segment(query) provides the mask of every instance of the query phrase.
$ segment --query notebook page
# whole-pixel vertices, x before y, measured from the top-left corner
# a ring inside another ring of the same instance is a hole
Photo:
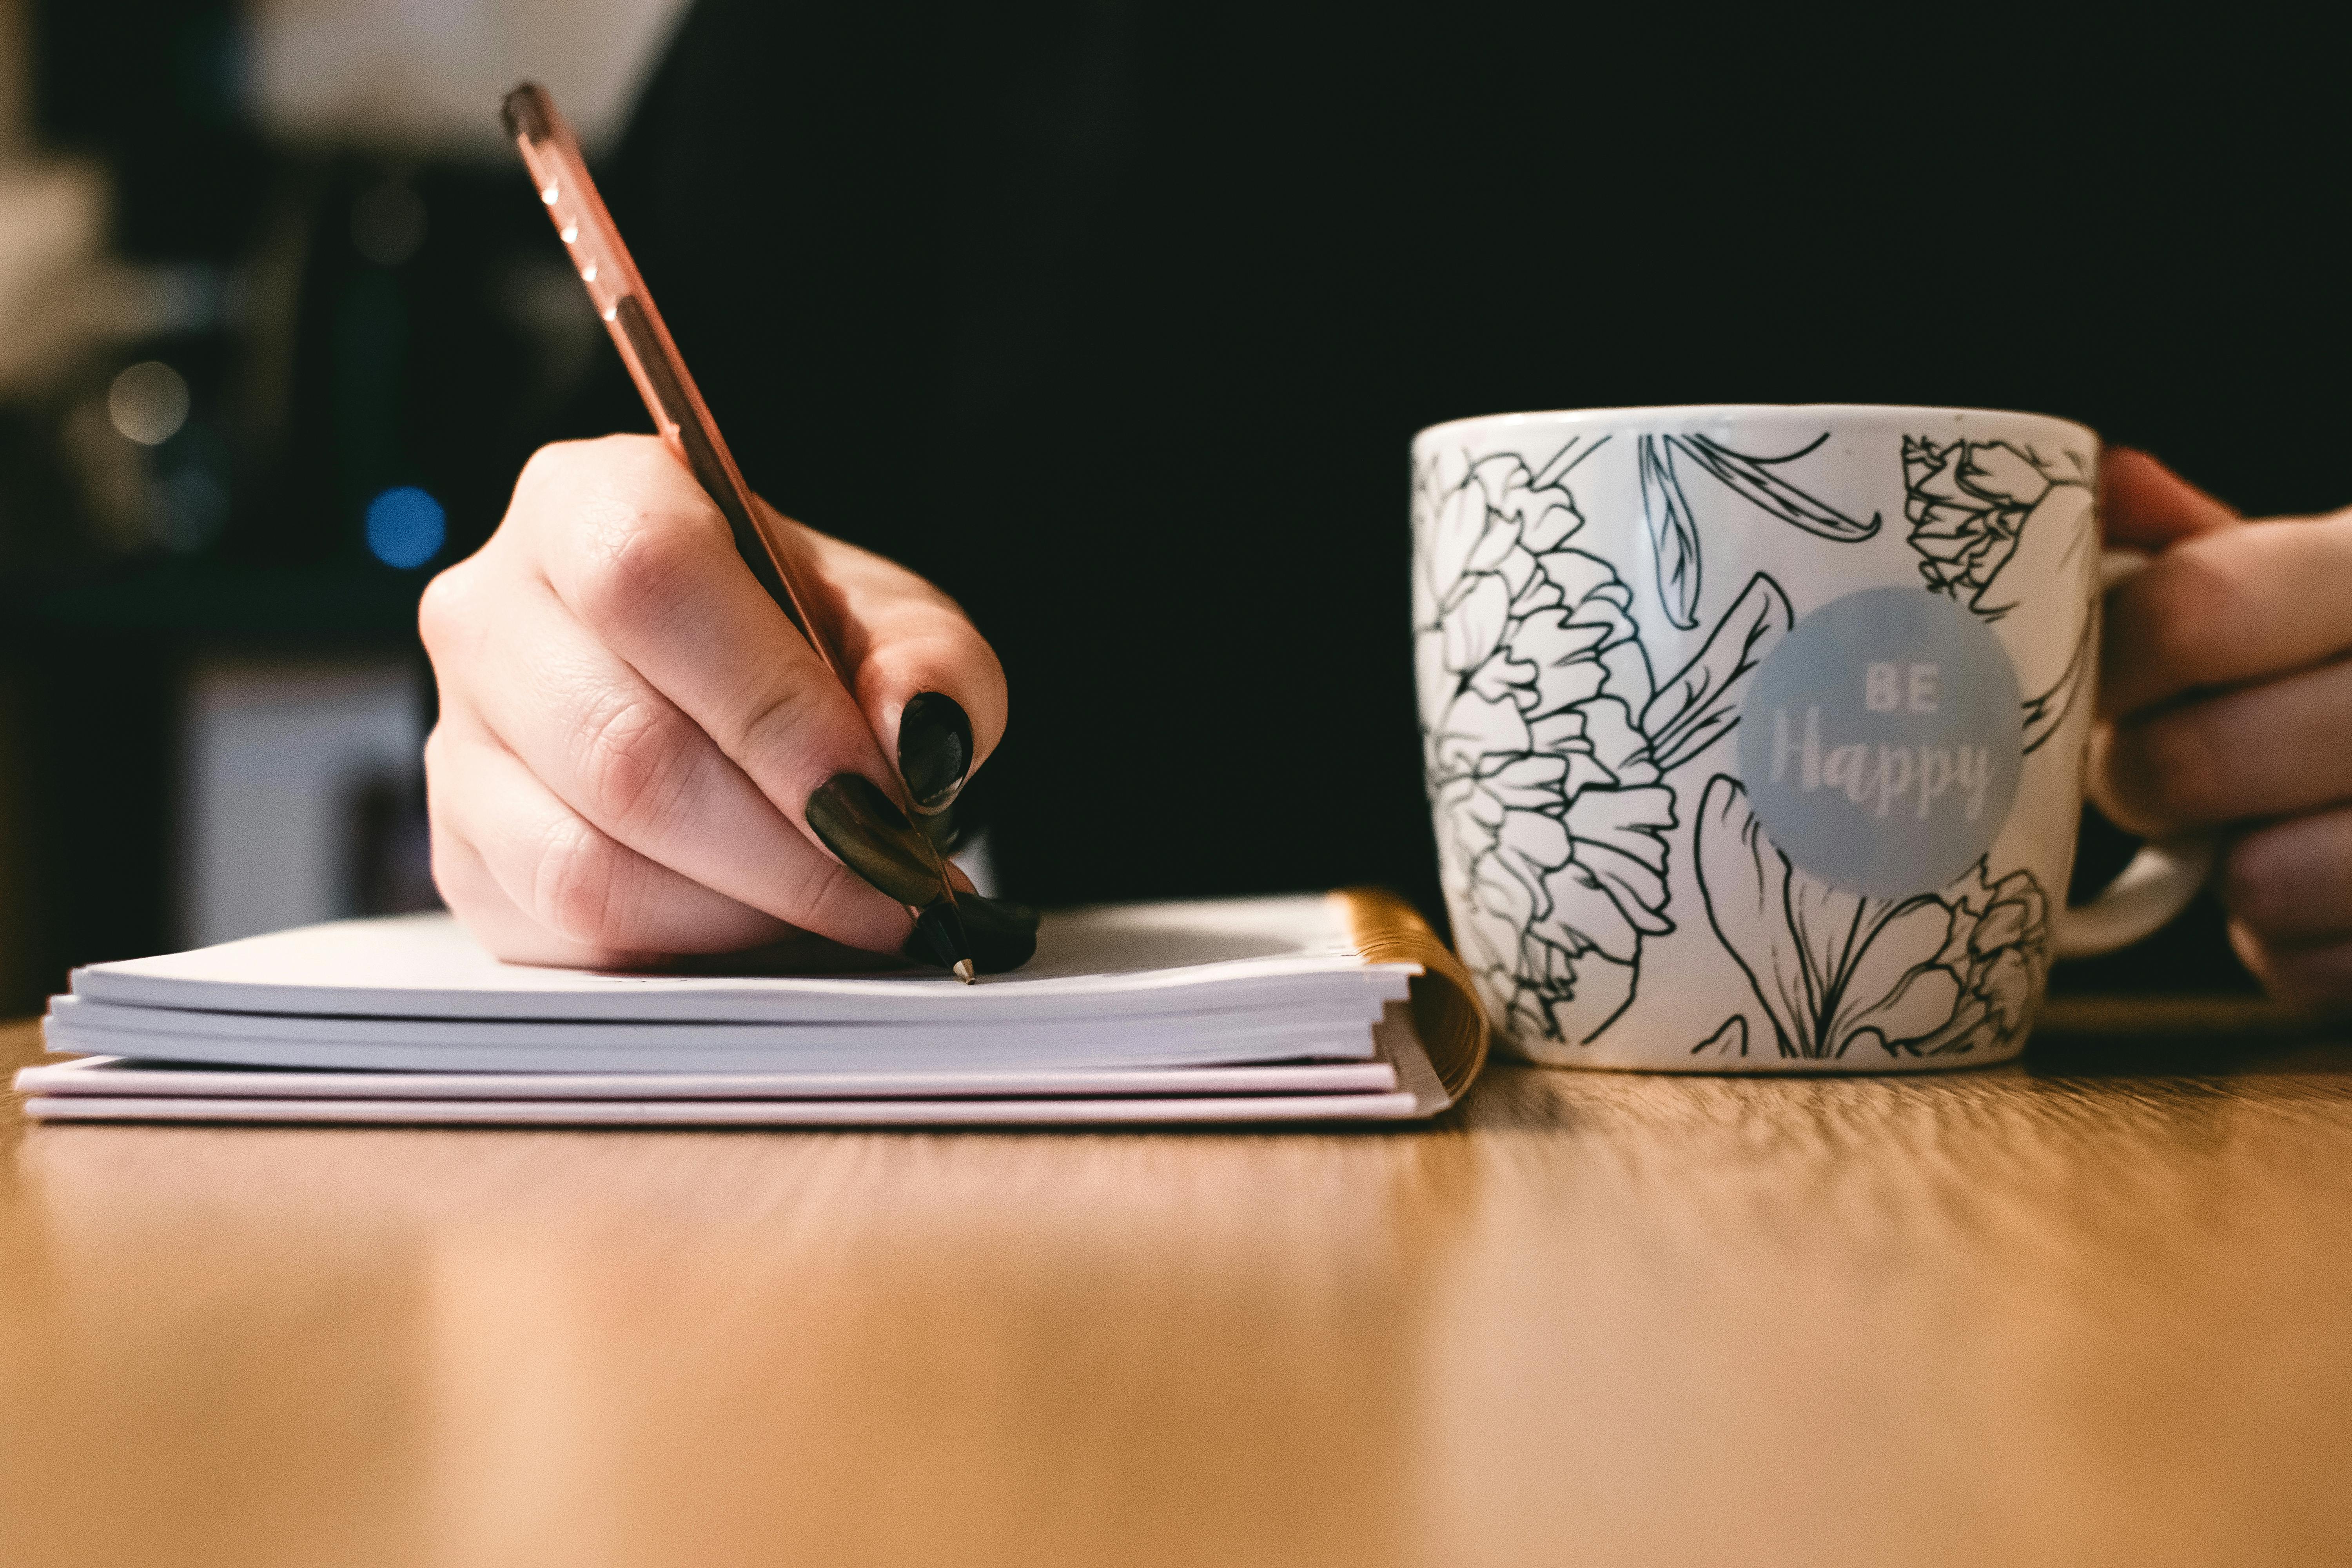
[[[332,922],[185,952],[88,966],[73,974],[74,995],[124,1005],[303,1015],[404,1017],[753,1022],[962,1023],[1119,1018],[1327,1004],[1358,1017],[1364,1003],[1401,999],[1416,964],[1368,964],[1354,952],[1333,903],[1318,894],[1286,898],[1108,907],[1047,915],[1035,960],[1021,972],[966,986],[935,973],[851,977],[679,975],[603,973],[500,964],[443,914]]]
[[[212,1013],[179,1009],[110,1007],[110,1015],[145,1014],[149,1022],[135,1029],[87,1026],[70,997],[58,999],[44,1026],[49,1049],[167,1061],[402,1072],[828,1072],[1111,1068],[1370,1058],[1373,1019],[1344,1016],[1258,1026],[1252,1013],[1205,1013],[1161,1017],[1034,1020],[1013,1025],[801,1023],[788,1024],[417,1020]]]

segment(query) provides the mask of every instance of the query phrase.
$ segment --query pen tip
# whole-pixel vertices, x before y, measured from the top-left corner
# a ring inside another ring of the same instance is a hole
[[[953,973],[963,983],[967,984],[974,984],[976,978],[973,964],[970,959],[961,959],[953,966]]]

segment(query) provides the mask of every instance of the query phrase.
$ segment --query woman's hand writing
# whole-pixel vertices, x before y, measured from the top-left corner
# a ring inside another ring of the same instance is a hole
[[[913,927],[899,900],[851,872],[867,837],[890,836],[901,772],[923,810],[945,805],[1001,739],[1008,712],[1005,682],[996,656],[951,600],[907,569],[795,524],[817,604],[848,665],[846,694],[738,556],[724,519],[683,467],[652,437],[621,436],[543,447],[524,468],[501,526],[481,552],[440,574],[426,590],[419,618],[440,691],[440,718],[425,747],[435,878],[452,910],[488,948],[510,961],[620,966],[667,955],[740,951],[809,931],[859,949],[898,952]]]

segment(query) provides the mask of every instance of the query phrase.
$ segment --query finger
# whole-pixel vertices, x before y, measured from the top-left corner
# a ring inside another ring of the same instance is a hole
[[[2320,1011],[2339,1011],[2352,1007],[2352,940],[2300,947],[2274,944],[2238,921],[2230,925],[2231,942],[2243,963],[2278,1000]]]
[[[2239,519],[2236,510],[2190,484],[2150,455],[2131,447],[2110,447],[2103,453],[2101,469],[2101,506],[2105,542],[2111,545],[2156,550],[2174,542],[2230,526]]]
[[[2255,817],[2287,816],[2352,800],[2352,726],[2343,720],[2352,710],[2352,662],[2345,660],[2095,730],[2090,752],[2095,799],[2119,825],[2136,833],[2158,837]]]
[[[2166,551],[2109,594],[2103,639],[2100,709],[2109,715],[2130,715],[2188,692],[2237,684],[2312,666],[2352,650],[2352,618],[2343,608],[2352,598],[2352,510],[2320,519],[2270,520],[2198,535]]]
[[[445,900],[478,942],[504,962],[576,968],[676,970],[680,954],[667,950],[652,952],[586,946],[568,940],[544,928],[513,904],[470,845],[436,820],[432,835],[433,875]],[[748,948],[727,948],[721,956],[730,972],[801,973],[821,972],[856,973],[902,964],[904,954],[883,958],[794,928],[785,927],[782,938]],[[745,971],[736,966],[748,963],[755,967]]]
[[[562,803],[509,749],[462,721],[454,729],[445,717],[428,747],[428,785],[436,829],[447,846],[452,905],[493,952],[525,962],[603,963],[659,953],[732,952],[778,940],[791,929],[785,921],[739,903],[623,846]],[[537,935],[499,909],[500,900],[537,928]]]
[[[823,621],[840,648],[853,690],[869,727],[891,750],[912,805],[926,814],[944,810],[1001,741],[1009,709],[1005,679],[995,653],[951,598],[897,563],[777,517],[782,525],[798,530],[813,592],[810,611]]]
[[[532,510],[534,518],[562,518],[539,542],[538,559],[555,595],[595,641],[625,663],[712,741],[796,828],[806,832],[809,796],[841,773],[858,773],[896,796],[898,784],[857,706],[739,557],[724,519],[680,465],[650,438],[612,438],[599,445],[602,463],[550,467],[558,493]]]
[[[2219,886],[2224,901],[2233,917],[2269,944],[2306,945],[2352,939],[2352,807],[2340,807],[2279,821],[2248,833],[2232,844],[2224,858]]]
[[[593,968],[642,967],[651,955],[588,947],[551,932],[517,907],[499,885],[479,855],[436,816],[430,830],[433,880],[448,908],[480,945],[503,962],[540,965]]]
[[[733,902],[854,946],[894,952],[908,935],[905,908],[856,879],[797,829],[700,728],[581,626],[542,581],[525,580],[500,592],[500,613],[480,634],[478,666],[505,672],[501,679],[478,681],[468,693],[468,711],[546,790],[604,837]]]

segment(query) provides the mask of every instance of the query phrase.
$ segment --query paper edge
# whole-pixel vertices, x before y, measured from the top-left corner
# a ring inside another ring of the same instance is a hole
[[[1385,1095],[1312,1095],[1055,1100],[542,1101],[247,1100],[116,1097],[36,1097],[24,1101],[24,1115],[44,1122],[109,1121],[250,1124],[525,1127],[990,1127],[1403,1121],[1425,1114],[1417,1097],[1402,1089]]]
[[[110,1072],[125,1057],[101,1056],[21,1068],[13,1080],[17,1093],[58,1098],[268,1100],[640,1101],[703,1100],[1112,1099],[1223,1094],[1353,1094],[1398,1092],[1405,1076],[1386,1055],[1367,1060],[1226,1068],[1087,1071],[1058,1076],[1077,1082],[1065,1089],[1022,1087],[1020,1079],[1051,1079],[1047,1072],[992,1074],[576,1074],[321,1072],[263,1068],[249,1074],[170,1066]],[[1298,1080],[1309,1071],[1339,1081],[1323,1084]]]

